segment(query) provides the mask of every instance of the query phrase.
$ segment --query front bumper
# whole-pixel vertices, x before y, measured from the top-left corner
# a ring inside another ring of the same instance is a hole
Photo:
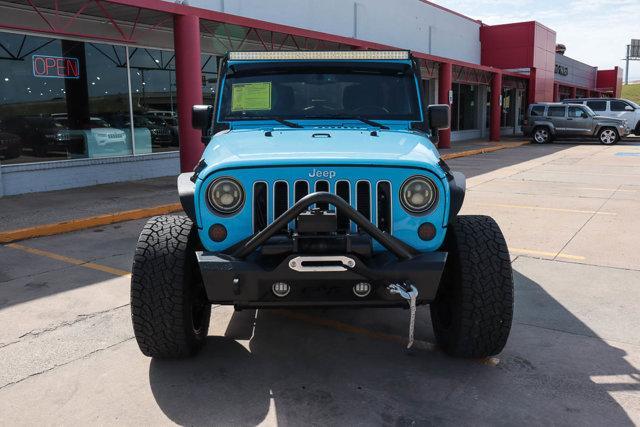
[[[417,303],[422,304],[434,301],[448,254],[441,252],[420,253],[411,247],[383,232],[341,198],[333,194],[317,191],[304,197],[264,229],[239,245],[229,249],[228,253],[196,252],[199,267],[209,301],[213,303],[233,305],[239,307],[314,306],[408,306],[405,299],[388,291],[387,286],[392,283],[405,283],[415,286],[418,291]],[[340,253],[291,253],[276,260],[260,255],[259,249],[264,245],[287,224],[295,219],[310,206],[321,202],[330,204],[359,226],[360,230],[379,242],[387,251],[365,259],[352,252]],[[282,282],[288,284],[291,291],[285,296],[277,297],[272,290],[273,284]],[[371,292],[365,296],[357,296],[353,290],[355,285],[364,282],[371,284]]]
[[[623,126],[619,126],[618,129],[620,137],[625,137],[631,134],[632,130],[632,129],[625,125]]]
[[[432,252],[418,255],[409,260],[398,261],[386,254],[379,255],[367,263],[352,254],[341,255],[354,261],[354,268],[337,271],[298,271],[290,267],[291,260],[304,257],[297,254],[292,254],[274,267],[264,267],[255,261],[241,260],[221,254],[196,252],[203,281],[208,298],[212,303],[233,305],[239,307],[318,306],[395,306],[408,307],[407,302],[399,296],[388,292],[387,287],[389,283],[402,282],[413,284],[418,290],[417,304],[430,303],[435,298],[447,257],[445,252]],[[353,291],[354,285],[363,282],[371,283],[372,289],[368,296],[358,297]],[[291,289],[288,295],[278,298],[272,291],[272,286],[279,282],[287,283]]]
[[[171,134],[170,133],[162,134],[157,134],[152,133],[151,136],[152,143],[157,144],[169,144],[172,142],[173,138]]]

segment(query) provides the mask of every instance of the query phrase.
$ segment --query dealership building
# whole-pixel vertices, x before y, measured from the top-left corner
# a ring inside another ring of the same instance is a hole
[[[579,97],[620,96],[623,71],[617,67],[601,70],[570,58],[556,39],[556,32],[535,21],[491,26],[424,0],[323,0],[194,0],[177,2],[158,0],[0,0],[0,196],[172,175],[192,168],[203,150],[199,132],[190,127],[192,104],[212,104],[219,60],[227,51],[256,51],[410,49],[420,62],[424,102],[451,104],[452,128],[439,134],[439,144],[444,150],[460,140],[481,138],[497,141],[503,136],[519,134],[528,103]]]

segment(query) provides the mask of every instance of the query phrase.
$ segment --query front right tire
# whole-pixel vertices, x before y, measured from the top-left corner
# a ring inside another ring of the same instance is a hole
[[[510,332],[513,314],[513,279],[508,248],[502,232],[496,222],[488,216],[458,216],[447,232],[445,247],[448,253],[447,263],[435,301],[431,305],[431,317],[436,339],[441,348],[450,356],[469,358],[481,358],[498,354],[504,347]]]
[[[156,358],[177,358],[195,355],[204,345],[208,332],[212,305],[207,300],[195,254],[198,238],[192,221],[186,216],[169,215],[154,217],[148,220],[139,237],[134,258],[131,282],[131,311],[134,333],[139,347],[143,354]]]
[[[598,134],[598,138],[601,143],[605,145],[612,145],[618,142],[620,138],[618,133],[616,129],[608,127],[605,127],[600,130]]]

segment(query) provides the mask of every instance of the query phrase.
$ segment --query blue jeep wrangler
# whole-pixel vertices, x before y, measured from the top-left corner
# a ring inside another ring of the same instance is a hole
[[[484,357],[501,352],[508,338],[513,312],[513,280],[508,249],[498,225],[488,216],[458,216],[465,194],[465,176],[449,169],[430,140],[450,124],[448,105],[423,106],[418,61],[405,51],[362,51],[306,52],[231,52],[221,60],[215,106],[193,106],[193,126],[202,130],[206,149],[194,171],[178,177],[179,196],[186,215],[151,217],[140,234],[133,265],[131,303],[134,332],[141,351],[149,357],[170,358],[195,354],[206,341],[212,304],[234,305],[235,309],[289,307],[410,307],[410,345],[416,305],[428,304],[437,342],[447,354],[462,357]]]

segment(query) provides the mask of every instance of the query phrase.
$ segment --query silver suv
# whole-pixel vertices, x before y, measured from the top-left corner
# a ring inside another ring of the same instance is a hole
[[[640,105],[630,100],[613,98],[586,98],[582,99],[566,99],[562,101],[563,103],[578,104],[582,104],[587,106],[593,110],[598,115],[608,117],[623,119],[627,120],[630,128],[635,135],[640,136]]]
[[[614,144],[630,133],[627,120],[599,116],[586,105],[578,104],[548,103],[538,103],[529,105],[523,128],[524,134],[532,137],[533,142],[541,144],[549,142],[556,138],[567,137],[596,137],[602,144],[609,145]]]

